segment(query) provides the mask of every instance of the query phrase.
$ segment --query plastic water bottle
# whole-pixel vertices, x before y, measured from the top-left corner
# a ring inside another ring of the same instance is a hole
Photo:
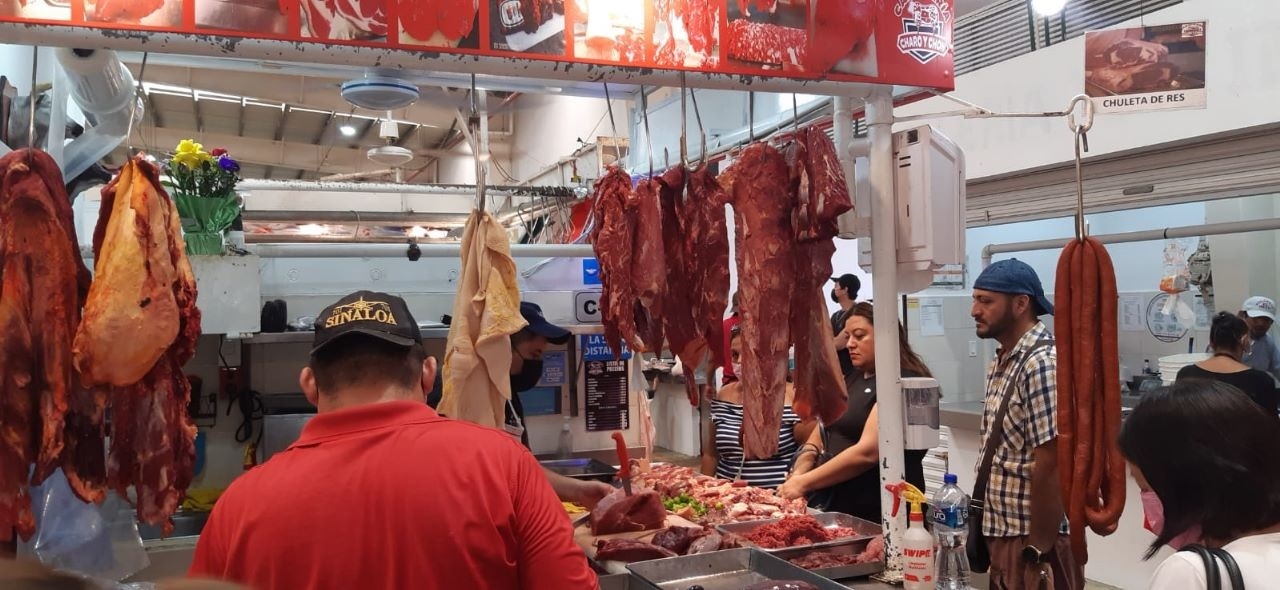
[[[957,477],[953,474],[946,474],[944,480],[945,485],[934,495],[930,508],[936,546],[936,590],[969,590],[969,566],[965,546],[967,538],[968,514],[971,499],[957,484]]]
[[[572,457],[573,449],[570,416],[565,416],[563,422],[562,428],[560,433],[556,456],[559,459],[568,459]]]

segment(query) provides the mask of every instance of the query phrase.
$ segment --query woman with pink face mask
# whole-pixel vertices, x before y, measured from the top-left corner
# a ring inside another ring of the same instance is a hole
[[[1212,559],[1224,581],[1221,588],[1243,589],[1229,581],[1231,561],[1239,568],[1244,588],[1277,588],[1275,576],[1280,570],[1280,462],[1275,458],[1280,449],[1280,422],[1238,389],[1218,381],[1189,379],[1176,382],[1173,386],[1148,393],[1123,425],[1118,443],[1141,489],[1146,523],[1157,536],[1144,558],[1148,559],[1164,544],[1181,551],[1164,560],[1156,571],[1149,587],[1162,590],[1209,589],[1207,567]],[[1201,546],[1213,552],[1202,557],[1198,553]]]

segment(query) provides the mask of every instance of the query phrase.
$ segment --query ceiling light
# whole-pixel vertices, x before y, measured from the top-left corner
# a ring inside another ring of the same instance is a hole
[[[433,239],[442,239],[448,236],[449,232],[446,230],[433,228],[433,229],[426,230],[426,237]]]
[[[414,226],[406,229],[406,236],[413,238],[422,238],[427,236],[429,232],[424,228],[420,226]]]
[[[316,236],[325,235],[328,233],[328,229],[323,226],[315,224],[305,224],[298,227],[299,234],[309,236]]]
[[[1043,17],[1048,17],[1055,16],[1062,12],[1068,0],[1031,0],[1031,5],[1034,12]]]
[[[357,131],[355,127],[351,125],[343,125],[338,128],[342,135],[349,137],[355,136]]]

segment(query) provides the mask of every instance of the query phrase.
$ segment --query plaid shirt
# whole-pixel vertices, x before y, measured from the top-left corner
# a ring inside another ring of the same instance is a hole
[[[1056,349],[1052,346],[1043,347],[1028,355],[1018,366],[1012,361],[1041,340],[1052,340],[1052,335],[1043,323],[1038,323],[1024,335],[1007,355],[997,355],[987,371],[985,405],[981,436],[984,449],[1007,385],[1013,380],[1008,392],[1011,397],[1001,440],[996,448],[986,495],[982,534],[987,537],[1006,537],[1029,535],[1031,527],[1031,474],[1035,448],[1051,441],[1057,436],[1056,411]]]

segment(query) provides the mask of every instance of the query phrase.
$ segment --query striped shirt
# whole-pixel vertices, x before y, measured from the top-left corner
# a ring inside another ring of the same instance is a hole
[[[1006,392],[1006,386],[1013,380],[1008,392],[1011,397],[1001,439],[996,448],[986,495],[982,534],[987,537],[1007,537],[1028,535],[1031,531],[1031,478],[1035,448],[1056,439],[1056,347],[1043,346],[1026,356],[1020,364],[1013,362],[1039,341],[1054,338],[1044,324],[1039,322],[1018,341],[1011,351],[993,360],[987,372],[985,406],[981,435],[984,447],[993,425],[994,416]]]
[[[784,483],[792,460],[799,447],[792,430],[801,420],[790,406],[784,407],[779,436],[778,453],[773,458],[763,460],[745,459],[741,436],[743,421],[743,406],[722,400],[711,400],[711,420],[715,427],[715,445],[717,453],[716,477],[730,480],[740,479],[753,486],[771,489]]]

